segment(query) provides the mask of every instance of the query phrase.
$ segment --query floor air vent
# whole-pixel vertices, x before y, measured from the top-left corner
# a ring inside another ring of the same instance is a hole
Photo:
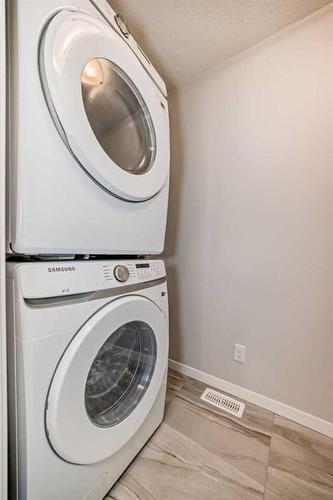
[[[227,412],[241,418],[245,407],[245,404],[229,397],[221,393],[210,388],[206,388],[202,394],[201,399],[206,402]]]

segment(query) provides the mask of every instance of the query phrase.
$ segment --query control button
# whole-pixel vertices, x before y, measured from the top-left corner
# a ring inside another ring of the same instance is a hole
[[[129,276],[129,271],[127,267],[123,265],[117,265],[114,269],[114,275],[117,281],[122,282],[124,282],[128,280]]]
[[[125,20],[124,19],[120,14],[116,14],[115,16],[115,20],[119,28],[123,35],[127,38],[130,36],[130,31]]]

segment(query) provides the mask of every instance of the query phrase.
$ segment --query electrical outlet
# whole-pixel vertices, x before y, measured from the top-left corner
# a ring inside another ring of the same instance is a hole
[[[234,360],[238,362],[245,363],[245,354],[246,348],[244,345],[238,344],[234,344]]]

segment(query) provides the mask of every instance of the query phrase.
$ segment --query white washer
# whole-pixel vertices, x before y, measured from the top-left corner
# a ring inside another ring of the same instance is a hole
[[[11,0],[10,5],[10,90],[10,129],[8,250],[14,253],[30,255],[106,254],[111,255],[134,255],[157,254],[163,251],[168,201],[169,171],[169,126],[167,94],[165,84],[129,32],[122,19],[117,16],[105,0]]]
[[[161,422],[164,408],[168,354],[168,303],[164,263],[160,261],[88,261],[8,264],[8,321],[10,401],[10,453],[12,498],[23,500],[101,500]]]

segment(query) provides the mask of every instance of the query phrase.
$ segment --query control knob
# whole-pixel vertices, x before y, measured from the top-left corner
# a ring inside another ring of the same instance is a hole
[[[115,20],[119,28],[123,35],[127,38],[131,35],[130,30],[125,20],[120,14],[116,14],[115,16]]]
[[[117,265],[114,269],[114,275],[117,281],[121,282],[125,282],[128,280],[129,276],[129,271],[127,267],[123,265]]]

